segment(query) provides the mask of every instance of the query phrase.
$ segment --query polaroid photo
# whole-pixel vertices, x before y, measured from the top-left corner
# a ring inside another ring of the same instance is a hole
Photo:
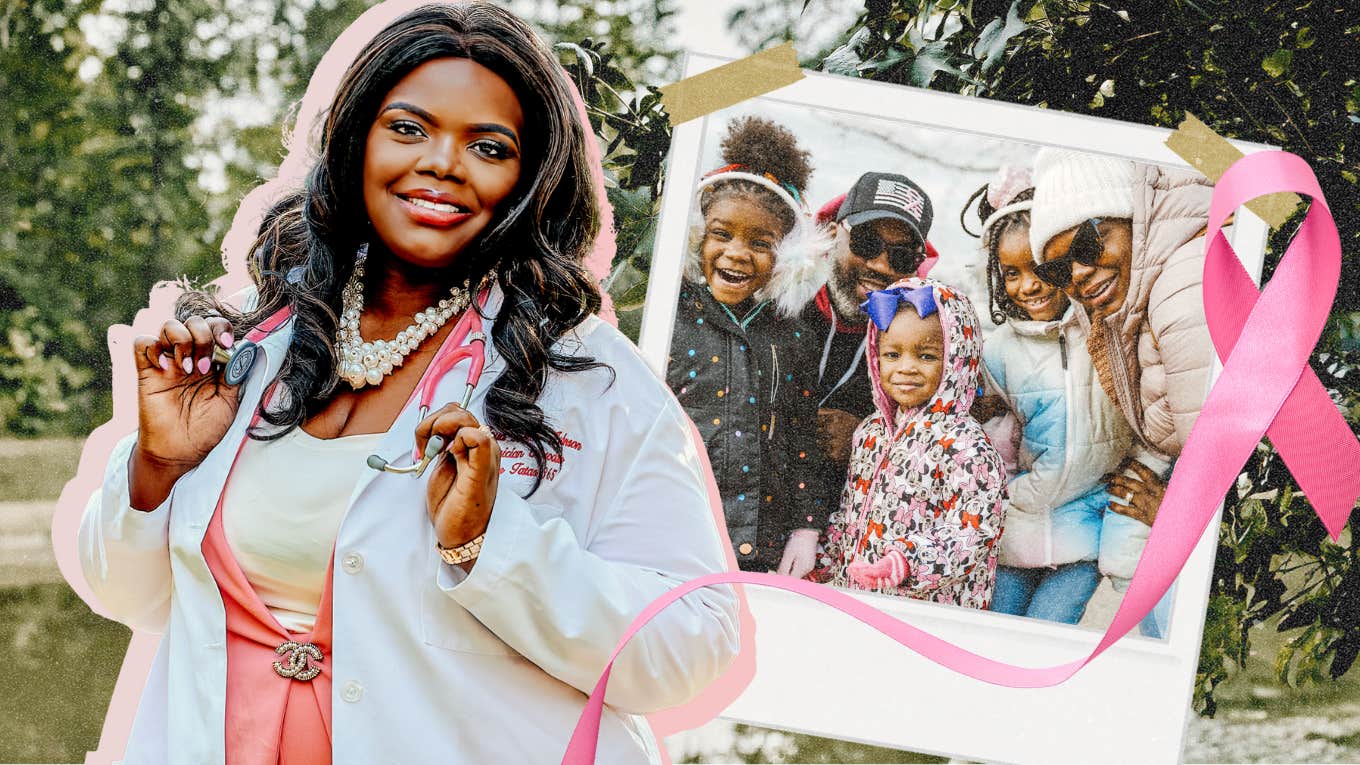
[[[1107,628],[1136,564],[1164,481],[1219,367],[1207,340],[1199,292],[1210,185],[1165,145],[1167,130],[810,72],[800,82],[675,127],[640,339],[641,351],[682,402],[707,443],[737,561],[743,569],[806,576],[843,589],[902,620],[987,657],[1026,666],[1049,666],[1086,657]],[[1214,522],[1165,599],[1136,630],[1063,685],[1033,691],[997,687],[948,671],[830,608],[779,590],[746,589],[758,629],[755,679],[722,716],[735,721],[921,752],[996,762],[1167,762],[1179,759],[1189,710],[1215,550]],[[1259,278],[1268,226],[1244,208],[1235,215],[1229,238],[1250,273]],[[690,54],[685,77],[727,63],[723,58]],[[1244,153],[1271,148],[1234,141]]]

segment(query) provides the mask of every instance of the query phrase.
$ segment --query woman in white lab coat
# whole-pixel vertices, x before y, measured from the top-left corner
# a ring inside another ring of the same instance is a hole
[[[622,335],[594,315],[602,298],[583,262],[599,228],[597,195],[570,86],[551,55],[520,20],[488,3],[418,8],[377,33],[346,72],[326,118],[318,159],[303,188],[272,206],[252,248],[254,289],[234,306],[201,294],[184,296],[158,335],[136,340],[139,429],[117,447],[79,528],[79,557],[99,610],[133,627],[163,634],[128,745],[127,763],[556,762],[616,642],[638,611],[670,588],[726,566],[690,424],[667,389]],[[738,650],[736,600],[726,588],[687,595],[638,634],[613,667],[599,752],[603,763],[655,761],[656,745],[637,715],[683,703],[723,672]],[[212,352],[254,343],[257,358],[238,386],[225,384]],[[439,455],[419,477],[370,468],[406,465],[425,454]]]

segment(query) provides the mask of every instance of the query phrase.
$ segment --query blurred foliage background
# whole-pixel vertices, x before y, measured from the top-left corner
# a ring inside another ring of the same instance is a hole
[[[343,0],[0,0],[0,305],[0,435],[27,438],[81,437],[110,415],[107,327],[130,321],[158,280],[205,282],[221,275],[220,241],[242,196],[275,172],[292,103],[301,97],[312,69],[335,37],[371,3]],[[1070,0],[866,0],[844,28],[808,30],[807,17],[833,0],[738,0],[727,25],[750,51],[788,39],[797,42],[808,68],[1170,128],[1190,111],[1224,136],[1278,145],[1307,159],[1316,170],[1341,230],[1344,258],[1342,289],[1312,365],[1351,424],[1360,423],[1360,254],[1360,51],[1360,14],[1347,0],[1235,3],[1217,0],[1111,3]],[[1263,442],[1226,504],[1196,692],[1197,709],[1213,715],[1221,683],[1248,666],[1253,644],[1269,646],[1279,683],[1327,683],[1351,670],[1360,646],[1360,538],[1350,530],[1332,544],[1269,444]],[[620,251],[606,283],[624,330],[636,338],[671,132],[653,87],[678,78],[679,62],[674,23],[679,0],[514,0],[506,5],[538,24],[583,92],[603,151]],[[798,738],[805,761],[872,761],[866,748]],[[1302,213],[1273,239],[1268,274]],[[72,605],[49,593],[28,600]],[[6,589],[7,604],[25,600]]]

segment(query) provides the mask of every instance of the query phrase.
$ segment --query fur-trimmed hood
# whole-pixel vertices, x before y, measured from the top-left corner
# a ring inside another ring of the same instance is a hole
[[[753,295],[758,302],[773,301],[779,314],[789,317],[797,316],[829,279],[831,271],[830,255],[834,242],[834,230],[817,223],[812,214],[806,207],[795,202],[782,188],[772,188],[795,212],[795,225],[776,246],[773,273],[769,282]],[[704,283],[700,260],[705,227],[700,201],[703,191],[719,181],[738,179],[752,181],[770,189],[773,185],[763,177],[741,172],[730,172],[708,178],[695,189],[690,221],[684,277],[694,283]]]

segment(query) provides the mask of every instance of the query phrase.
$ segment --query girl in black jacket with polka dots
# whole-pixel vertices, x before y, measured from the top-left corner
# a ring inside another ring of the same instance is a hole
[[[804,577],[814,565],[818,538],[843,477],[828,475],[815,447],[816,417],[812,338],[796,315],[825,279],[826,233],[816,227],[801,196],[813,168],[791,132],[768,120],[748,116],[730,122],[723,144],[722,166],[705,175],[697,187],[685,277],[681,288],[667,374],[668,383],[703,435],[720,492],[731,541],[741,568]]]

